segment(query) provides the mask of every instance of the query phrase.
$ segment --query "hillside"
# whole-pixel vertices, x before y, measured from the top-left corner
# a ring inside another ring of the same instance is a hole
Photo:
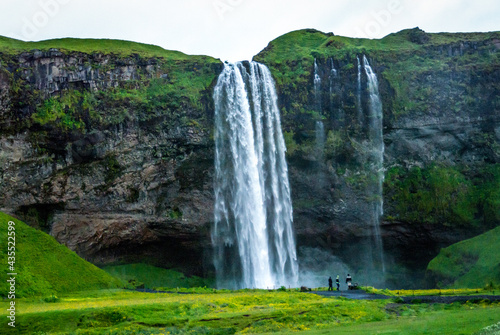
[[[161,57],[166,59],[181,60],[189,59],[196,56],[190,56],[178,51],[166,50],[158,46],[122,40],[104,39],[90,39],[66,38],[47,40],[35,42],[26,42],[6,37],[0,36],[0,49],[2,53],[10,54],[14,55],[33,50],[48,51],[51,49],[57,49],[63,53],[75,52],[91,54],[93,53],[112,54],[123,57],[134,55],[134,54],[143,57]],[[206,56],[200,56],[199,59],[207,58],[211,58]]]
[[[0,235],[2,247],[0,251],[0,260],[3,264],[7,264],[7,225],[9,221],[15,222],[15,252],[16,294],[17,298],[33,296],[46,296],[52,294],[64,293],[78,291],[120,287],[122,283],[102,270],[82,259],[75,253],[59,243],[52,237],[40,231],[30,227],[24,223],[5,214],[0,212]],[[0,291],[3,297],[7,296],[8,289],[6,280],[2,280],[0,284]],[[2,278],[7,278],[8,269],[6,265],[2,267]]]
[[[437,257],[430,262],[427,268],[427,277],[431,284],[441,288],[450,287],[456,288],[467,287],[471,288],[484,287],[491,284],[496,285],[500,285],[500,255],[497,250],[500,250],[500,226],[483,234],[467,240],[459,242],[441,250]]]

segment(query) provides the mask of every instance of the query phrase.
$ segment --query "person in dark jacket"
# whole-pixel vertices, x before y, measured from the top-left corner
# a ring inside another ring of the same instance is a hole
[[[347,287],[348,285],[348,290],[352,289],[352,278],[350,274],[347,274],[346,281]]]
[[[328,291],[333,291],[333,282],[331,277],[329,277],[328,282],[329,286]]]

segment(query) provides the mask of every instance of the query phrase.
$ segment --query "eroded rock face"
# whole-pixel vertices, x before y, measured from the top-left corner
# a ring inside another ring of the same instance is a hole
[[[19,74],[32,84],[34,89],[43,90],[48,95],[68,88],[79,87],[93,90],[104,89],[118,86],[120,82],[141,79],[141,76],[153,77],[158,72],[158,63],[155,59],[144,60],[137,57],[130,57],[119,59],[110,55],[77,53],[65,54],[56,49],[51,49],[45,52],[37,50],[20,54],[19,60]]]
[[[3,210],[9,212],[13,211],[29,219],[31,215],[41,216],[45,209],[45,229],[59,241],[89,260],[101,265],[113,261],[127,261],[129,256],[140,259],[136,248],[154,244],[161,248],[164,238],[175,240],[178,245],[164,245],[166,250],[184,246],[186,251],[204,249],[210,241],[208,233],[212,217],[213,199],[211,178],[212,150],[206,143],[200,142],[197,132],[186,129],[182,138],[176,138],[184,148],[190,148],[182,158],[159,158],[153,156],[154,148],[169,145],[168,134],[142,134],[137,126],[130,125],[121,129],[99,133],[97,141],[89,141],[92,155],[82,153],[80,148],[75,151],[68,145],[66,158],[58,162],[51,162],[48,156],[38,156],[30,143],[26,141],[26,136],[12,137],[2,141],[2,176]],[[79,162],[80,157],[87,157],[87,161]]]
[[[3,195],[0,204],[1,210],[18,216],[50,234],[86,259],[99,265],[120,262],[147,262],[163,266],[183,266],[189,272],[202,274],[205,267],[204,250],[210,246],[210,229],[213,213],[212,175],[213,151],[205,110],[197,110],[187,105],[179,106],[180,111],[170,114],[166,112],[146,123],[132,116],[119,124],[93,127],[84,131],[67,131],[33,125],[16,131],[12,126],[29,120],[35,105],[27,105],[28,114],[24,116],[9,99],[13,93],[9,91],[15,72],[24,90],[40,91],[40,97],[46,98],[75,89],[98,92],[125,85],[147,85],[149,79],[156,77],[164,79],[168,75],[158,70],[157,59],[128,58],[124,59],[108,55],[64,54],[56,50],[45,52],[37,51],[21,54],[9,70],[0,66],[0,106],[5,115],[0,143],[0,191]],[[127,113],[134,114],[134,106]]]

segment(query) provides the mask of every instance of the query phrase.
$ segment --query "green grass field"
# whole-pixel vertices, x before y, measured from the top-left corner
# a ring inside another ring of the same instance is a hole
[[[249,291],[196,294],[152,294],[119,290],[101,290],[61,295],[58,302],[46,302],[37,298],[17,300],[18,309],[15,329],[10,329],[9,333],[16,334],[254,334],[279,332],[284,334],[300,332],[306,334],[473,334],[500,321],[500,304],[486,302],[458,304],[419,304],[409,305],[397,304],[390,300],[365,301],[342,298],[327,298],[308,293],[255,290]],[[2,320],[6,315],[7,301],[0,303],[0,316]],[[5,323],[0,326],[0,331],[7,329]]]

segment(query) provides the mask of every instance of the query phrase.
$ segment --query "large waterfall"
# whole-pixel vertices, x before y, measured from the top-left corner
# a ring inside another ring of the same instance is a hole
[[[296,286],[298,281],[298,265],[292,225],[292,208],[288,178],[288,170],[285,158],[285,145],[281,129],[280,117],[274,83],[269,70],[264,65],[254,62],[225,63],[214,91],[215,113],[215,142],[216,146],[214,187],[215,191],[214,226],[212,232],[212,241],[214,248],[214,261],[218,287],[233,288],[270,288],[280,286]]]
[[[377,78],[370,65],[366,56],[363,56],[363,64],[367,78],[369,98],[368,133],[368,138],[371,144],[370,153],[370,160],[372,165],[372,169],[376,176],[376,183],[374,193],[376,198],[373,205],[374,218],[373,222],[375,246],[375,252],[379,258],[383,274],[385,271],[385,265],[383,247],[380,231],[380,221],[383,214],[383,183],[384,179],[383,160],[384,151],[383,132],[383,116],[382,105],[379,92]]]

